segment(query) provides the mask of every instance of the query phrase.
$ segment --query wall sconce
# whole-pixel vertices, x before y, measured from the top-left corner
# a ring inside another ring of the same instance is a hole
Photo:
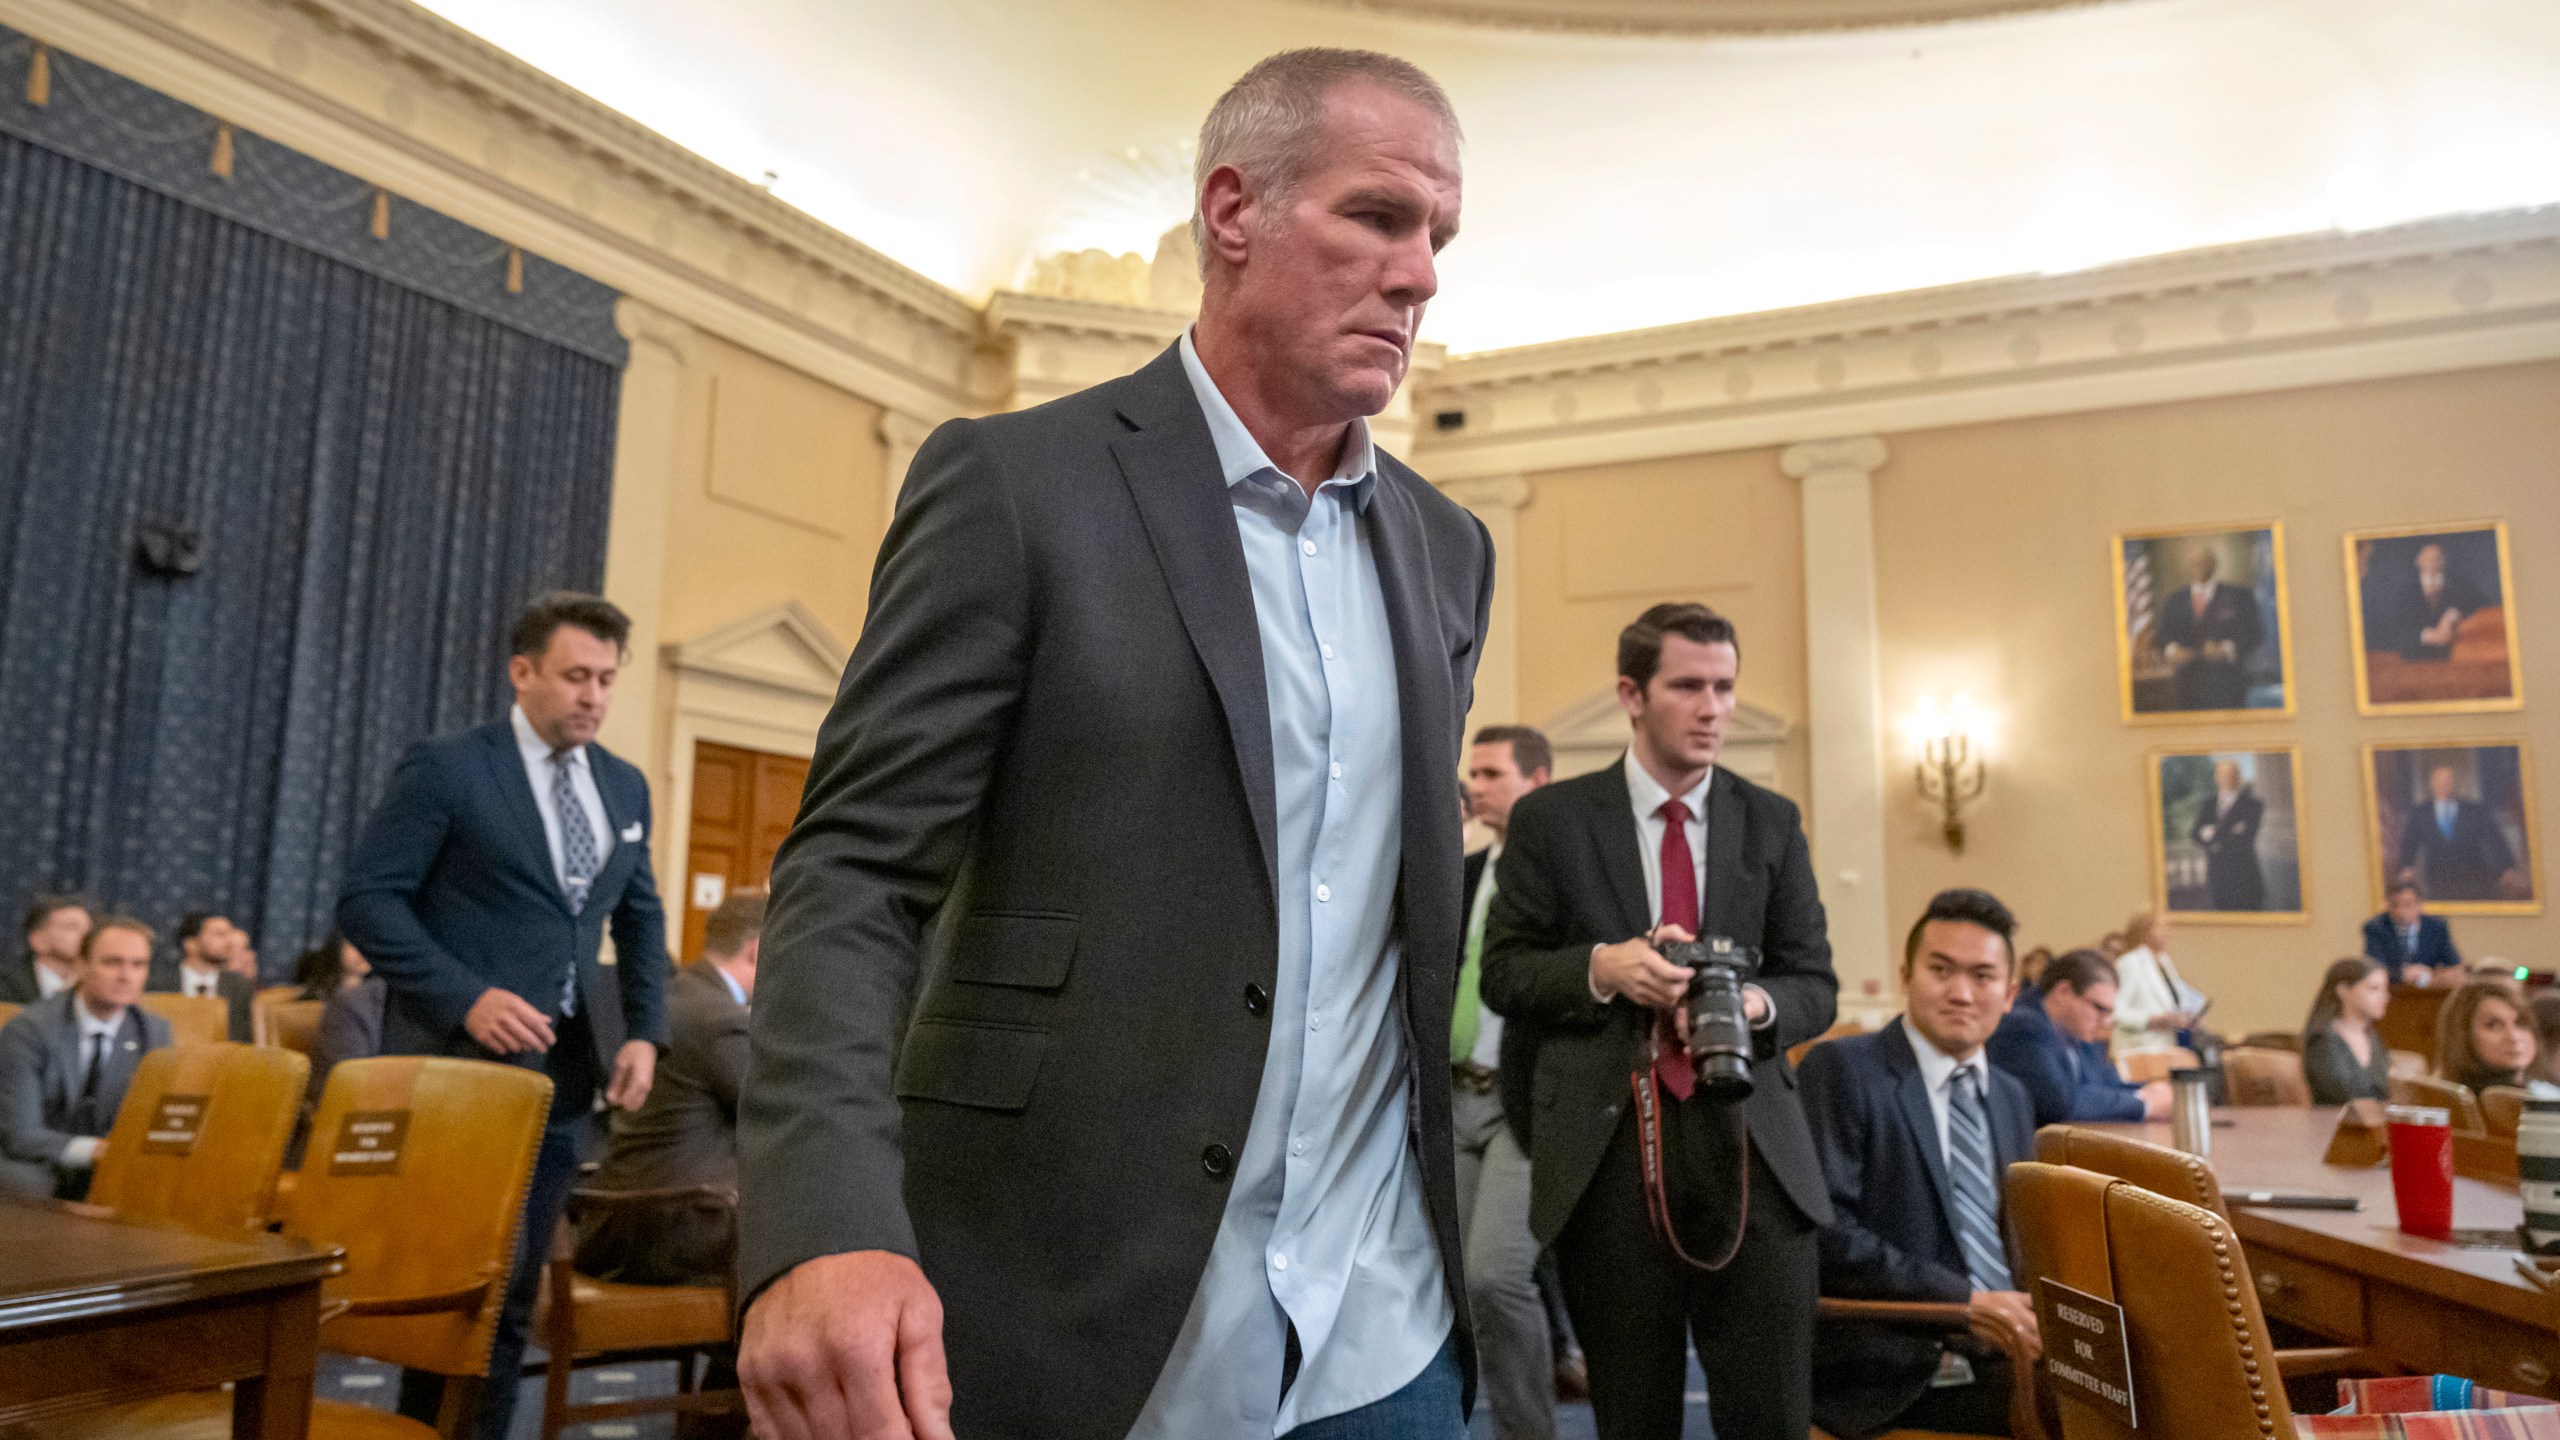
[[[1985,780],[1984,765],[1979,753],[1978,718],[1965,695],[1959,693],[1943,710],[1934,697],[1923,697],[1911,726],[1920,752],[1914,775],[1919,796],[1942,813],[1942,833],[1952,853],[1961,854],[1964,846],[1963,807],[1981,795]]]

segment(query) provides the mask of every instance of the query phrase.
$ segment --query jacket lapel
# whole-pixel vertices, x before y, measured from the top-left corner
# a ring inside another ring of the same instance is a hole
[[[1927,1084],[1899,1020],[1889,1024],[1880,1044],[1889,1070],[1894,1075],[1894,1099],[1915,1148],[1922,1156],[1930,1183],[1938,1202],[1938,1212],[1951,1239],[1954,1235],[1952,1195]]]
[[[51,1039],[56,1058],[55,1072],[61,1081],[61,1089],[53,1101],[64,1112],[77,1101],[83,1078],[82,1036],[76,1008],[80,1004],[75,990],[58,993],[56,1000],[62,1004],[61,1023]]]
[[[1135,376],[1132,396],[1120,413],[1137,428],[1111,445],[1181,619],[1221,705],[1261,849],[1267,883],[1276,898],[1276,785],[1265,674],[1249,574],[1216,450],[1176,348],[1168,350]]]
[[[1731,883],[1718,885],[1719,876],[1730,882],[1740,876],[1747,813],[1732,776],[1720,768],[1713,770],[1705,803],[1707,809],[1705,883],[1703,888],[1701,914],[1708,933],[1739,937],[1747,932],[1735,910],[1742,900]]]
[[[550,846],[515,737],[511,721],[501,721],[483,730],[485,755],[492,782],[516,833],[519,862],[527,865],[540,880],[543,889],[565,912],[568,902],[550,858]]]
[[[1456,741],[1465,717],[1454,714],[1449,657],[1439,629],[1430,587],[1431,555],[1418,512],[1394,463],[1381,452],[1364,521],[1380,581],[1396,665],[1402,748],[1402,888],[1408,939],[1459,934],[1458,895],[1444,887],[1445,867],[1429,867],[1425,860],[1447,846],[1446,818],[1455,807]],[[1434,945],[1421,959],[1432,966],[1455,961],[1455,948]]]
[[[1643,880],[1643,862],[1633,810],[1633,798],[1625,778],[1625,755],[1611,769],[1612,783],[1594,788],[1595,804],[1588,816],[1604,871],[1618,902],[1627,937],[1649,933],[1653,921]]]

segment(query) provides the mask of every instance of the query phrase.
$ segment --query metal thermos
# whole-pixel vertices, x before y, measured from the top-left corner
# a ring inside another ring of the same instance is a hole
[[[2171,1113],[2174,1147],[2180,1151],[2202,1158],[2210,1156],[2211,1147],[2210,1076],[2204,1069],[2176,1069],[2169,1077],[2173,1086]]]

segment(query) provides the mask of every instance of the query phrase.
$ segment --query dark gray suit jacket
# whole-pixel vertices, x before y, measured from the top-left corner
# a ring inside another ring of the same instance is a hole
[[[647,1099],[639,1111],[615,1115],[609,1155],[591,1183],[599,1189],[628,1191],[711,1186],[734,1192],[737,1185],[736,1114],[748,1062],[749,1013],[706,961],[679,969],[668,988],[670,1040]],[[577,1268],[603,1278],[641,1284],[716,1283],[727,1271],[734,1238],[728,1211],[681,1203],[648,1209],[609,1211],[582,1221]]]
[[[259,983],[249,977],[226,969],[217,973],[215,993],[226,1003],[228,1039],[234,1043],[250,1043],[253,1038],[252,1014]],[[182,994],[181,973],[184,961],[174,956],[155,957],[146,982],[146,990],[155,993]]]
[[[102,1072],[95,1129],[75,1131],[69,1125],[84,1080],[79,1027],[71,1008],[77,1001],[77,990],[67,990],[27,1008],[0,1028],[0,1193],[51,1194],[55,1165],[67,1143],[78,1134],[106,1134],[143,1053],[173,1043],[168,1022],[135,1006],[127,1009],[120,1040]]]
[[[1264,674],[1246,562],[1210,432],[1175,350],[1134,374],[1026,412],[944,425],[917,454],[875,570],[868,619],[821,737],[797,824],[776,860],[740,1127],[744,1293],[814,1256],[875,1248],[917,1257],[942,1298],[958,1431],[972,1436],[1121,1437],[1151,1391],[1197,1288],[1255,1108],[1277,967],[1275,782]],[[1481,524],[1384,453],[1366,518],[1393,639],[1403,731],[1397,987],[1425,1191],[1472,1381],[1449,1128],[1448,1037],[1462,924],[1456,765],[1493,583],[1491,544]]]

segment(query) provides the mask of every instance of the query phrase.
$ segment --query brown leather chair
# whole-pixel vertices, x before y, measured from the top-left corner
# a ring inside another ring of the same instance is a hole
[[[23,1007],[17,1003],[9,1002],[0,1002],[0,1025],[4,1025],[18,1014]]]
[[[2392,1077],[2409,1076],[2424,1076],[2433,1069],[2432,1061],[2423,1053],[2394,1048],[2387,1051],[2387,1070]]]
[[[308,1060],[288,1051],[226,1044],[158,1049],[141,1058],[98,1161],[89,1200],[125,1216],[167,1222],[212,1234],[263,1229],[273,1217],[276,1182],[307,1082]]]
[[[744,1403],[735,1388],[706,1391],[701,1388],[710,1357],[734,1359],[735,1262],[720,1284],[697,1286],[624,1284],[581,1275],[574,1269],[575,1225],[583,1216],[618,1209],[652,1209],[669,1205],[700,1205],[735,1214],[736,1195],[715,1186],[621,1192],[582,1187],[572,1193],[566,1217],[557,1231],[534,1324],[548,1355],[540,1436],[552,1440],[566,1427],[664,1412],[733,1413]],[[679,1391],[667,1397],[572,1405],[567,1398],[574,1369],[603,1363],[626,1364],[672,1359],[678,1363]]]
[[[2306,1107],[2313,1103],[2299,1051],[2243,1046],[2224,1050],[2222,1060],[2229,1103],[2241,1107]]]
[[[2248,1033],[2238,1044],[2250,1048],[2288,1051],[2299,1054],[2303,1045],[2299,1032],[2286,1030],[2262,1030]]]
[[[316,1052],[319,1028],[326,1002],[318,1000],[288,999],[270,1004],[262,1004],[256,1012],[257,1043],[290,1050],[308,1057]]]
[[[2469,1088],[2455,1081],[2435,1076],[2405,1076],[2394,1074],[2391,1083],[2391,1103],[2441,1108],[2450,1112],[2452,1128],[2460,1132],[2483,1133],[2485,1125],[2478,1099]]]
[[[2490,1136],[2511,1141],[2516,1137],[2527,1092],[2518,1086],[2492,1086],[2480,1091],[2477,1098],[2485,1132]]]
[[[229,1003],[218,995],[194,996],[165,992],[146,992],[138,1002],[145,1011],[159,1016],[171,1024],[173,1044],[181,1045],[226,1043],[229,1039]]]
[[[2196,1068],[2201,1062],[2193,1051],[2182,1048],[2138,1051],[2120,1057],[2117,1062],[2119,1073],[2129,1083],[2140,1085],[2167,1078],[2173,1070]]]
[[[2005,1189],[2021,1246],[2021,1280],[2031,1289],[2043,1277],[2110,1301],[2121,1307],[2139,1432],[2075,1398],[2055,1399],[2062,1440],[2135,1440],[2139,1437],[2264,1437],[2268,1440],[2297,1440],[2292,1417],[2245,1256],[2223,1217],[2094,1170],[2023,1161],[2009,1168]]]
[[[1801,1063],[1803,1056],[1815,1046],[1831,1040],[1865,1033],[1867,1026],[1855,1019],[1842,1019],[1820,1034],[1790,1047],[1786,1054],[1790,1064]]]

